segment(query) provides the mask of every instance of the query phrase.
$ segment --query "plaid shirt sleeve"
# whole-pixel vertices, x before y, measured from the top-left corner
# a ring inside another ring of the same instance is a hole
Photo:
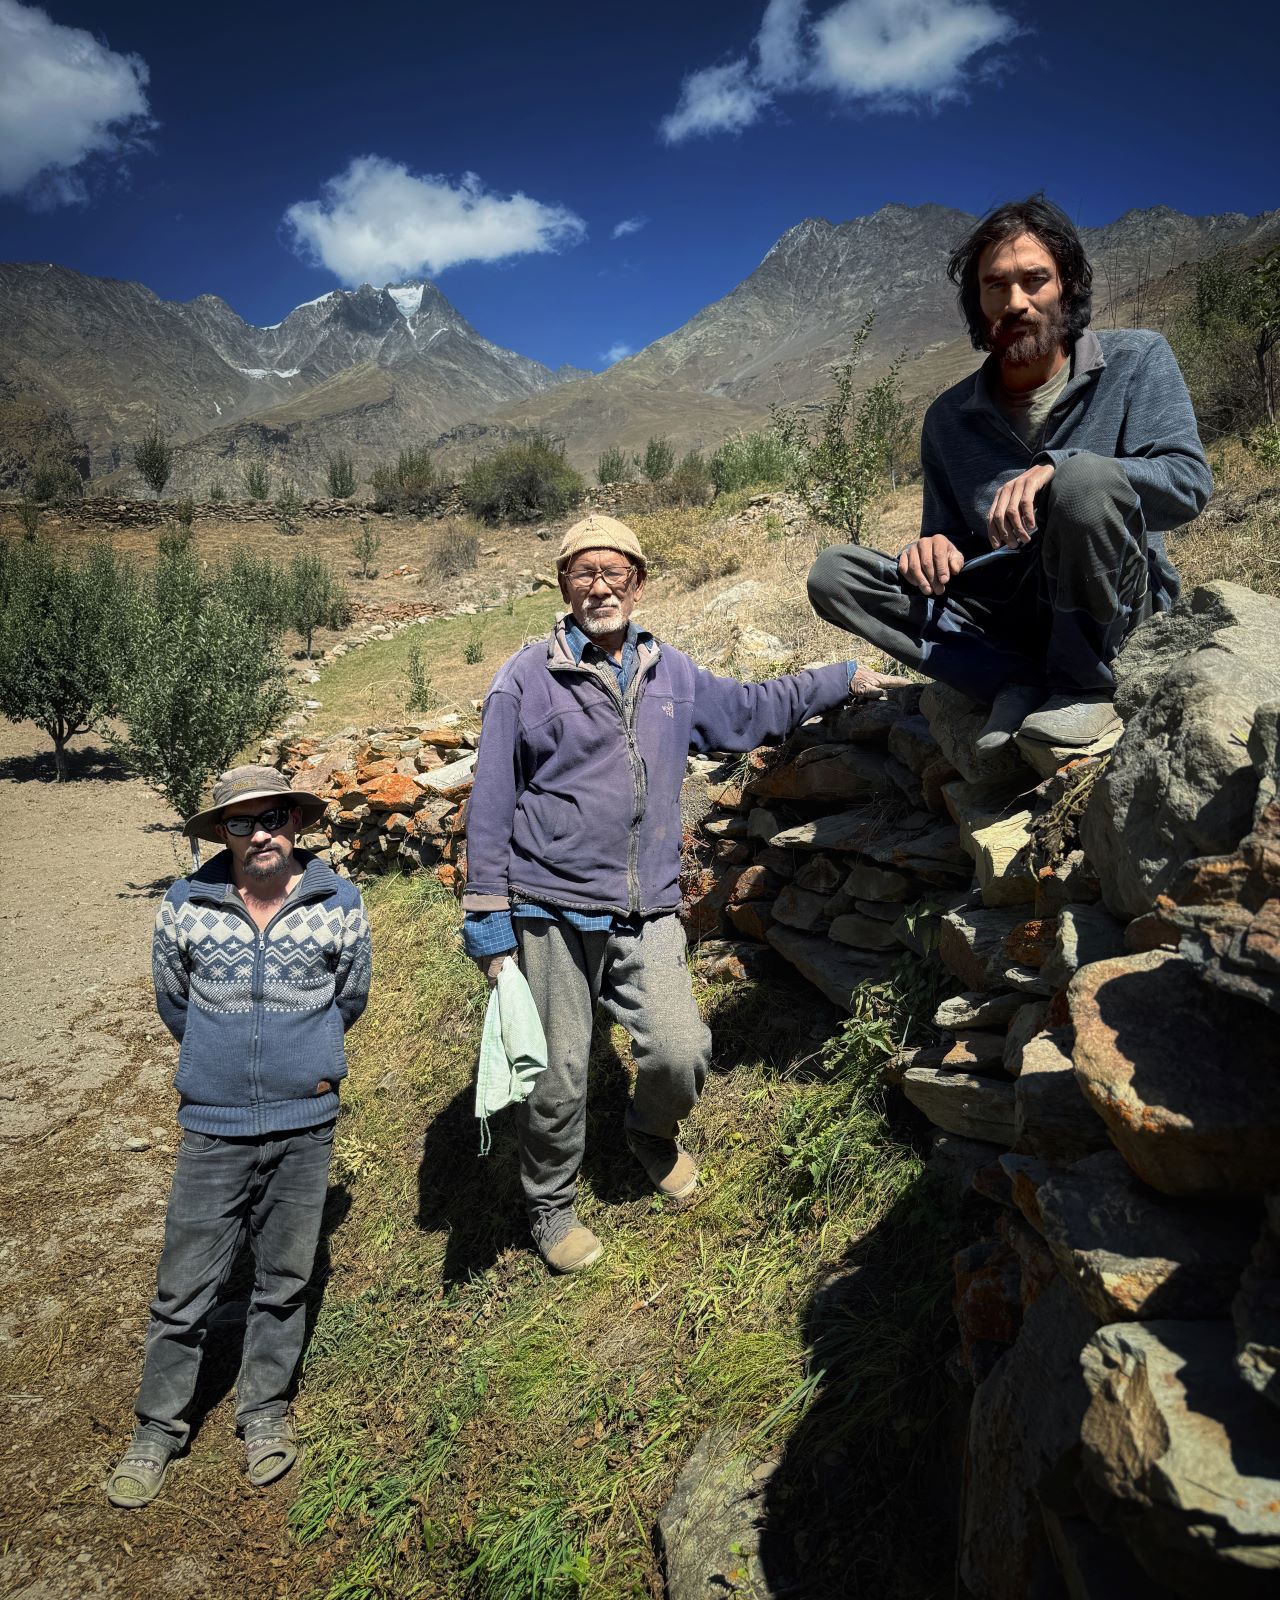
[[[473,960],[514,951],[516,947],[511,915],[507,909],[484,912],[466,911],[463,922],[463,944],[466,955]]]

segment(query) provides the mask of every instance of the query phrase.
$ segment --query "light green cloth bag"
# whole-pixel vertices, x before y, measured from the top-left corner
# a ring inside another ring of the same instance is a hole
[[[532,1091],[536,1077],[547,1066],[547,1048],[544,1032],[528,983],[513,959],[504,961],[489,999],[484,1022],[477,1072],[475,1114],[480,1120],[480,1154],[487,1154],[492,1144],[487,1118],[507,1105],[524,1101]]]

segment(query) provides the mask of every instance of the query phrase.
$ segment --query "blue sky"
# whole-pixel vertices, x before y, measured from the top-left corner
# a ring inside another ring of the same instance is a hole
[[[167,299],[217,292],[249,321],[266,324],[340,283],[427,273],[484,335],[545,362],[601,368],[611,351],[641,348],[741,281],[783,231],[808,215],[841,221],[890,203],[936,202],[974,211],[1041,186],[1085,225],[1159,202],[1190,212],[1256,212],[1280,206],[1273,68],[1280,31],[1274,7],[1224,0],[1212,7],[1130,0],[1048,7],[1021,0],[687,0],[624,8],[567,0],[545,10],[527,3],[311,5],[225,3],[201,10],[150,0],[0,2],[0,260],[53,260],[92,274],[138,279]]]

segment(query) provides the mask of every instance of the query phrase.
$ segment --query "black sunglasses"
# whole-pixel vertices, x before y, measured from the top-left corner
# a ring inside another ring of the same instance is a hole
[[[221,825],[228,834],[238,837],[249,836],[260,828],[272,833],[280,830],[288,823],[293,807],[286,805],[278,805],[255,815],[240,815],[221,818]]]

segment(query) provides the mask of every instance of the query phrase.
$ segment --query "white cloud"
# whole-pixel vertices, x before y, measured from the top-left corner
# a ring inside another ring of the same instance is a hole
[[[88,157],[118,155],[137,146],[139,136],[152,126],[145,90],[150,72],[138,55],[116,53],[85,30],[56,24],[45,11],[13,0],[0,0],[0,196],[26,193],[35,203],[48,206],[84,200],[86,191],[77,169]]]
[[[649,219],[641,214],[619,221],[612,230],[611,237],[615,240],[637,233],[646,226]]]
[[[806,0],[769,0],[753,45],[753,55],[696,71],[685,78],[676,108],[659,122],[660,138],[670,145],[695,136],[739,131],[757,121],[778,95],[787,92],[826,92],[882,110],[901,109],[918,102],[934,104],[962,95],[974,56],[999,42],[1011,40],[1022,31],[1017,23],[988,0],[840,0],[810,22]]]
[[[675,110],[660,120],[659,131],[664,143],[674,144],[693,136],[725,131],[737,132],[755,122],[768,102],[769,96],[753,79],[747,58],[739,58],[722,65],[701,69],[685,78]]]
[[[401,163],[370,155],[353,158],[346,170],[324,183],[320,199],[293,203],[283,217],[299,255],[331,270],[344,284],[384,283],[424,272],[434,276],[465,262],[494,262],[525,254],[551,252],[580,242],[587,230],[584,221],[567,208],[538,201],[518,192],[506,198],[486,190],[477,175],[468,172],[455,181],[444,175],[416,175]]]
[[[601,360],[608,365],[612,365],[634,353],[633,347],[623,342],[614,343],[607,351],[602,353]]]
[[[984,0],[843,0],[813,25],[817,48],[813,82],[849,96],[871,100],[922,97],[936,101],[962,94],[965,68],[975,54],[1002,39],[1016,36],[1018,25]]]

